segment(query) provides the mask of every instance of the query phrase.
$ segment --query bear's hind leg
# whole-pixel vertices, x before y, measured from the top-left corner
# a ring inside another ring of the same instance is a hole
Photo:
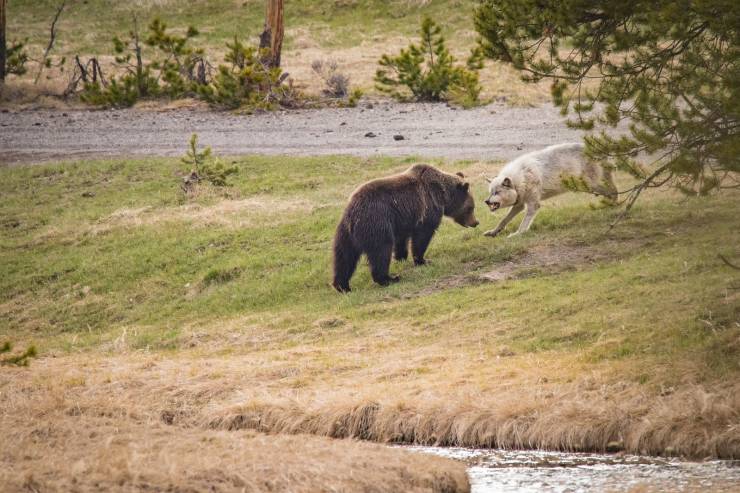
[[[397,261],[405,261],[408,257],[408,246],[409,238],[405,237],[401,239],[397,239],[395,244],[394,251],[394,256]]]
[[[394,244],[390,243],[386,245],[379,245],[375,248],[367,252],[368,261],[370,266],[371,276],[376,283],[382,286],[386,286],[391,283],[399,280],[398,276],[390,276],[389,271],[392,253],[393,245]]]
[[[412,237],[412,252],[415,265],[419,266],[426,264],[424,256],[435,232],[435,228],[422,228],[416,231],[415,231]]]

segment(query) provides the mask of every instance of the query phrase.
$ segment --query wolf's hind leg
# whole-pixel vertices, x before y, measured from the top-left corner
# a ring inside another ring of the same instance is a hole
[[[511,237],[528,231],[534,218],[539,210],[540,206],[539,202],[532,202],[526,204],[526,212],[525,216],[520,225],[516,233],[509,235]]]
[[[612,174],[612,170],[605,168],[604,170],[603,181],[601,187],[604,189],[602,194],[612,202],[616,203],[618,198],[618,190],[613,180]]]
[[[606,198],[609,202],[616,203],[618,196],[618,192],[613,180],[610,168],[601,168],[601,180],[597,182],[598,176],[595,172],[593,177],[590,177],[588,185],[592,193]]]

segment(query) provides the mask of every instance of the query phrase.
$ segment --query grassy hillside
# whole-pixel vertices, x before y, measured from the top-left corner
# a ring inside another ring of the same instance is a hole
[[[422,17],[430,16],[439,22],[451,48],[461,58],[465,58],[476,39],[472,18],[475,2],[470,0],[334,0],[327,2],[308,0],[292,0],[285,5],[285,37],[283,66],[298,86],[310,94],[320,93],[323,82],[310,70],[313,60],[334,59],[341,72],[349,77],[353,85],[373,93],[373,78],[379,57],[385,53],[395,53],[417,37]],[[177,32],[184,32],[189,25],[197,27],[201,33],[193,42],[193,46],[205,49],[208,58],[214,66],[222,61],[226,43],[236,35],[256,44],[264,22],[264,0],[158,0],[131,2],[117,2],[109,0],[87,0],[83,2],[69,2],[58,23],[57,41],[52,56],[66,56],[71,62],[75,55],[99,56],[108,74],[113,57],[112,36],[125,36],[132,28],[135,14],[142,33],[151,20],[158,17]],[[48,41],[49,27],[59,1],[54,0],[14,0],[8,6],[8,40],[27,40],[33,57],[39,58]],[[508,67],[492,63],[482,73],[485,98],[501,97],[515,104],[538,104],[550,97],[546,85],[523,85],[516,73]],[[61,91],[65,86],[68,77],[53,70],[46,73],[53,79],[45,82],[48,91]],[[39,88],[23,87],[24,92],[36,92]],[[145,46],[144,59],[149,55]]]
[[[194,25],[202,31],[201,41],[207,46],[221,46],[235,36],[256,39],[262,31],[264,20],[264,0],[154,0],[127,2],[119,2],[108,0],[88,0],[84,2],[70,2],[59,26],[65,48],[74,48],[87,53],[98,53],[101,47],[110,44],[111,33],[127,33],[131,28],[134,13],[144,26],[154,17],[163,18],[171,27]],[[309,0],[293,0],[285,3],[286,49],[293,49],[302,34],[310,33],[320,46],[328,48],[345,48],[355,46],[374,37],[404,36],[415,35],[423,16],[428,15],[443,21],[447,37],[460,41],[458,35],[473,30],[472,19],[473,0],[335,0],[324,2]],[[60,1],[55,0],[16,0],[8,3],[9,38],[27,38],[33,43],[46,43],[48,26]]]
[[[0,170],[0,333],[22,346],[35,343],[43,359],[0,380],[0,386],[23,385],[31,392],[57,392],[66,400],[93,400],[95,412],[112,405],[104,396],[121,391],[127,415],[166,417],[183,426],[242,428],[431,443],[603,450],[610,442],[632,451],[739,457],[740,276],[717,257],[718,252],[738,261],[740,195],[733,193],[694,200],[663,192],[644,197],[632,215],[607,233],[607,226],[618,211],[590,207],[594,199],[573,193],[547,202],[529,234],[515,239],[482,237],[498,218],[479,208],[480,229],[466,229],[445,220],[429,251],[430,266],[393,265],[402,282],[385,289],[372,285],[365,264],[358,268],[351,295],[341,296],[329,287],[331,238],[346,197],[359,182],[407,168],[413,159],[234,157],[240,173],[224,194],[205,191],[195,199],[185,199],[178,187],[182,165],[174,159],[118,160],[53,164]],[[494,173],[496,163],[462,162],[441,165],[471,175],[477,200],[485,196],[483,176]],[[37,386],[47,378],[55,382],[51,388]]]

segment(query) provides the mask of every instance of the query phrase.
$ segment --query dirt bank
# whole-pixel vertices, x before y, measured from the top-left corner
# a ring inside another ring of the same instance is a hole
[[[147,434],[150,427],[158,433],[169,434],[172,442],[187,451],[193,435],[210,440],[232,440],[221,434],[208,438],[208,432],[249,430],[267,433],[304,434],[385,442],[430,445],[603,452],[620,450],[651,455],[679,455],[694,458],[714,457],[732,459],[740,458],[740,431],[737,425],[740,412],[738,385],[730,382],[665,390],[662,395],[651,395],[638,385],[621,382],[609,385],[596,382],[589,376],[564,384],[539,383],[528,387],[501,388],[495,395],[471,394],[469,388],[442,394],[432,391],[411,398],[399,390],[382,396],[371,391],[351,397],[346,391],[268,391],[268,383],[249,376],[255,360],[249,357],[191,358],[187,356],[172,358],[133,354],[126,356],[91,357],[73,356],[35,360],[29,369],[8,369],[0,377],[0,431],[6,439],[0,457],[9,462],[4,469],[11,470],[23,459],[9,452],[30,446],[37,435],[47,433],[78,433],[77,428],[101,428],[98,435],[107,436],[103,428],[117,426],[131,434]],[[153,443],[146,453],[156,454],[157,443]],[[171,431],[161,431],[164,423]],[[237,434],[233,439],[247,438]]]
[[[496,104],[470,110],[453,109],[442,104],[399,104],[388,102],[362,104],[359,108],[305,110],[253,115],[237,115],[200,109],[185,109],[158,111],[136,109],[111,111],[51,110],[4,111],[0,115],[0,165],[89,157],[144,155],[161,156],[178,156],[183,154],[189,137],[194,132],[199,133],[201,144],[212,146],[215,152],[226,155],[247,154],[324,155],[329,154],[419,156],[458,159],[505,159],[551,144],[579,139],[580,133],[567,127],[556,109],[549,105],[525,108]]]
[[[174,415],[152,416],[130,400],[130,381],[106,397],[101,395],[86,383],[95,377],[90,375],[57,382],[35,383],[27,381],[47,364],[29,369],[3,369],[0,381],[0,481],[2,491],[164,491],[181,492],[204,491],[222,492],[229,491],[269,492],[278,491],[316,492],[357,491],[378,493],[403,491],[461,493],[470,491],[464,463],[366,443],[307,436],[269,436],[251,431],[230,431],[178,426]],[[178,398],[171,394],[164,399]]]

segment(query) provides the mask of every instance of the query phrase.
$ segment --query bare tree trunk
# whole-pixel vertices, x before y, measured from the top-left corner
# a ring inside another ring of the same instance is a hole
[[[0,81],[4,81],[6,73],[6,12],[7,0],[0,0]]]
[[[144,79],[144,72],[141,47],[139,38],[138,25],[138,19],[135,13],[133,17],[134,25],[134,29],[133,33],[134,41],[134,49],[136,57],[136,76],[138,92],[140,96],[148,96],[148,88]]]
[[[271,67],[279,67],[281,62],[281,52],[284,34],[283,11],[283,0],[267,0],[266,11],[265,26],[261,37],[260,48],[269,48],[269,57],[267,61]]]

